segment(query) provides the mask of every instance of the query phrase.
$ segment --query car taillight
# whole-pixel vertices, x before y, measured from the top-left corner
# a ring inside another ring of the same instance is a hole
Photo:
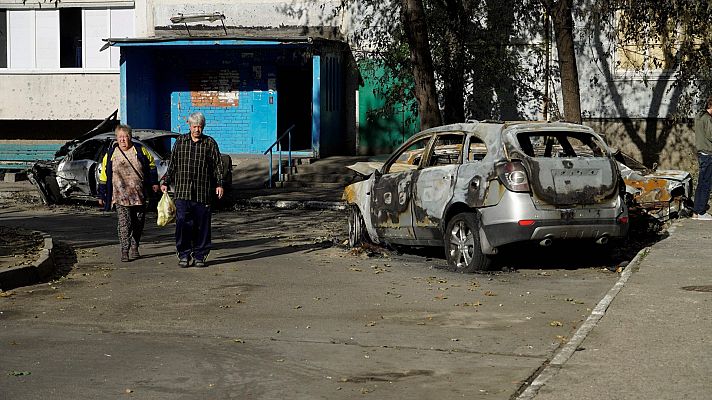
[[[515,192],[529,192],[530,188],[528,182],[527,172],[521,162],[507,162],[497,166],[497,173],[499,181],[509,190]]]

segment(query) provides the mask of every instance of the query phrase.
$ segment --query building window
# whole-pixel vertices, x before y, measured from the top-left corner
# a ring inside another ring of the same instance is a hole
[[[64,71],[76,70],[77,72],[98,71],[116,71],[119,67],[119,48],[101,50],[104,44],[103,39],[109,38],[130,37],[134,36],[134,8],[61,8],[55,9],[40,9],[0,10],[0,42],[0,69],[7,71],[29,72]]]
[[[7,68],[7,15],[5,10],[0,10],[0,68]]]
[[[617,39],[615,68],[618,75],[638,74],[643,75],[664,75],[673,73],[676,67],[676,56],[681,44],[680,31],[674,21],[670,21],[664,34],[655,32],[649,27],[627,26],[628,21],[624,10],[617,12]],[[629,37],[626,32],[632,32]]]
[[[82,9],[78,8],[63,8],[59,10],[59,33],[60,65],[61,68],[82,68]]]

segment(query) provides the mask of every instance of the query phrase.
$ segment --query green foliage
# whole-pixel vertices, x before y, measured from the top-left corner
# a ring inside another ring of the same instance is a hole
[[[531,44],[531,38],[539,33],[543,27],[540,3],[536,0],[422,0],[427,16],[430,44],[441,108],[462,106],[465,119],[520,119],[526,114],[538,111],[524,109],[524,104],[532,104],[531,100],[541,99],[542,94],[538,88],[542,85],[543,46]],[[329,11],[324,3],[314,0],[294,0],[283,12],[294,17],[304,17],[302,10],[308,5],[321,7],[322,13],[309,22],[313,25],[347,24],[350,28],[349,39],[353,44],[354,54],[362,69],[362,74],[369,75],[379,83],[374,94],[384,98],[383,106],[369,112],[369,118],[389,118],[402,111],[404,103],[409,109],[411,122],[417,118],[417,105],[414,101],[414,87],[409,50],[400,19],[400,0],[342,0]],[[386,71],[384,75],[372,74],[373,69]],[[445,88],[458,96],[446,96]],[[454,78],[461,76],[461,82]]]

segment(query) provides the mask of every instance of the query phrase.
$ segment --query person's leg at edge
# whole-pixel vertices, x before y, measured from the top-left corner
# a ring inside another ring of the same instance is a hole
[[[177,199],[175,200],[176,210],[176,231],[175,235],[176,239],[176,248],[179,260],[186,260],[190,261],[190,257],[192,249],[192,234],[195,217],[191,205],[192,202],[188,200]]]
[[[712,182],[712,155],[706,155],[698,154],[699,166],[699,174],[696,191],[695,190],[694,206],[693,211],[696,216],[702,215],[706,213],[707,205],[709,199]]]
[[[129,249],[131,241],[131,221],[130,210],[126,206],[116,205],[117,219],[118,219],[117,228],[120,245],[121,255],[121,262],[129,262]]]
[[[131,223],[131,235],[130,258],[135,259],[140,258],[139,247],[140,241],[145,224],[145,218],[146,206],[144,205],[130,207]]]
[[[195,208],[195,220],[194,239],[195,251],[194,255],[197,264],[200,261],[203,265],[211,249],[211,209],[210,205],[196,203]]]

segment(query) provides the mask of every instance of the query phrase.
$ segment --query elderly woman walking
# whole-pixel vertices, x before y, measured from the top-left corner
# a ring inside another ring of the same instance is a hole
[[[99,203],[107,211],[116,206],[118,221],[118,233],[121,249],[121,261],[126,262],[140,257],[138,249],[144,225],[146,206],[148,202],[149,190],[157,192],[159,187],[156,167],[152,156],[142,145],[132,143],[132,128],[127,125],[120,125],[115,129],[116,139],[116,144],[111,146],[103,158],[101,173],[99,179]]]

